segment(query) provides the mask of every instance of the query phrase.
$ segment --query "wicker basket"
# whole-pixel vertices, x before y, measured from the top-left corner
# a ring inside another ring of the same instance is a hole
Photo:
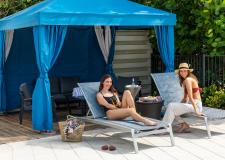
[[[78,118],[69,115],[68,117],[67,115],[67,119],[66,121],[58,122],[59,126],[59,128],[61,136],[62,141],[78,142],[82,141],[82,136],[84,129],[85,125],[86,124],[82,122],[77,128],[73,130],[73,133],[66,135],[65,136],[64,130],[67,125],[67,123],[68,121],[73,119],[77,119]]]

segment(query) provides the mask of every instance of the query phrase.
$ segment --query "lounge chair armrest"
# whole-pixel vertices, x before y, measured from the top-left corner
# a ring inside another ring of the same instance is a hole
[[[192,113],[188,114],[198,118],[204,118],[208,116],[206,115],[204,115],[200,116],[194,113]]]

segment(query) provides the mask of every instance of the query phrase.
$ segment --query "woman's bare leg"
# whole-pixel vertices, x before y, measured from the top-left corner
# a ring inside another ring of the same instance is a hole
[[[127,97],[123,94],[125,93],[123,93],[121,105],[122,108],[129,108],[129,107],[126,101]]]
[[[108,119],[114,120],[123,119],[130,116],[135,120],[141,122],[142,122],[146,125],[156,125],[156,123],[150,120],[143,117],[136,112],[134,108],[120,108],[122,109],[111,110],[107,111],[107,115]]]
[[[122,97],[122,108],[134,108],[136,111],[134,100],[130,91],[129,90],[125,90]]]

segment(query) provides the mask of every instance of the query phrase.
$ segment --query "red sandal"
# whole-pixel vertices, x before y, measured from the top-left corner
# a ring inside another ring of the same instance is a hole
[[[105,145],[101,146],[101,149],[104,150],[108,150],[109,148],[109,146],[108,145]]]
[[[112,145],[109,146],[109,151],[113,151],[116,150],[116,147]]]

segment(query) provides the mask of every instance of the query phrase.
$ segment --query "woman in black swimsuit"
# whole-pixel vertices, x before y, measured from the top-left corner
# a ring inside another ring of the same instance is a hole
[[[113,86],[112,77],[109,75],[104,75],[101,80],[99,88],[99,91],[96,96],[97,98],[98,103],[102,106],[103,106],[106,112],[107,118],[113,120],[123,119],[128,117],[132,117],[133,119],[137,121],[142,122],[146,125],[156,125],[156,122],[154,122],[150,120],[143,117],[136,112],[135,104],[132,96],[130,91],[129,90],[125,90],[122,97],[122,102],[120,102],[116,89]]]

